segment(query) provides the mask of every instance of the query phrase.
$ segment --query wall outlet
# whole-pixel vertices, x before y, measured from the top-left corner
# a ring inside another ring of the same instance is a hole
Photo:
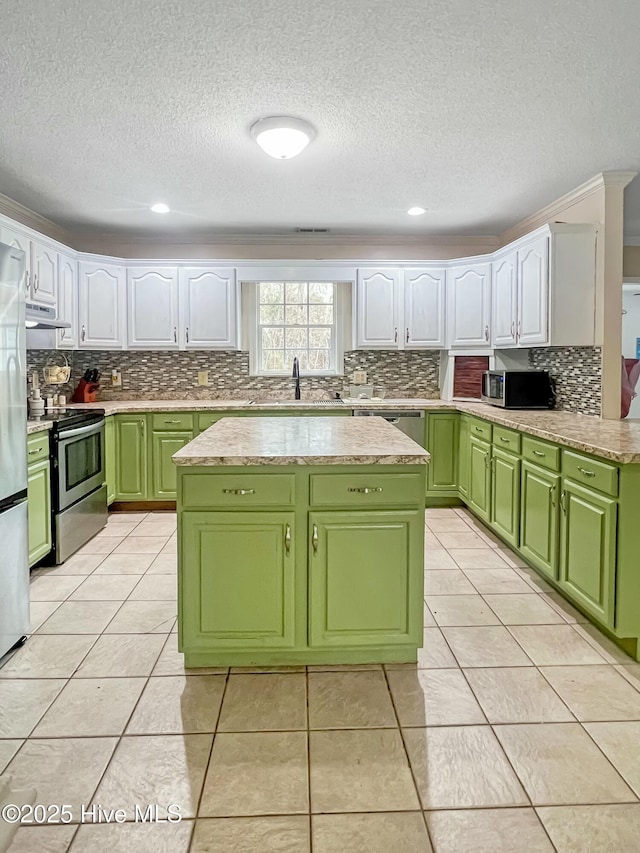
[[[209,371],[198,371],[198,386],[209,386]]]
[[[112,369],[111,374],[111,387],[118,388],[122,386],[122,375],[120,369]]]
[[[358,370],[353,372],[352,377],[353,384],[362,385],[367,383],[367,372],[362,370]]]

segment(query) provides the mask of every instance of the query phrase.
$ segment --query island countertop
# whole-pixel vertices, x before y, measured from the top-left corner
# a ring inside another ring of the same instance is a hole
[[[395,427],[381,418],[322,418],[301,416],[296,418],[265,417],[257,418],[225,418],[212,426],[180,450],[172,457],[175,464],[185,466],[300,465],[407,464],[426,464],[430,457],[429,453]]]

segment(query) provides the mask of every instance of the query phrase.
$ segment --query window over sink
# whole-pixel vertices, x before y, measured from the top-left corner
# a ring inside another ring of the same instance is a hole
[[[338,366],[338,289],[335,282],[310,281],[295,282],[261,281],[256,283],[255,296],[256,338],[253,356],[254,374],[290,376],[294,358],[298,358],[301,375],[330,375],[342,372],[342,365]]]

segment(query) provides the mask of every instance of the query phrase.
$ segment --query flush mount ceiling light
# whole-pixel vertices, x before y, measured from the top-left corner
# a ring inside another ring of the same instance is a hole
[[[168,205],[164,203],[156,203],[151,206],[151,211],[155,213],[162,214],[170,213],[170,209]]]
[[[251,126],[250,133],[257,143],[267,154],[276,159],[290,159],[301,153],[315,136],[315,129],[308,123],[302,119],[286,116],[270,116],[257,121]]]
[[[423,207],[417,206],[413,206],[407,210],[408,215],[415,216],[423,215],[427,211]]]

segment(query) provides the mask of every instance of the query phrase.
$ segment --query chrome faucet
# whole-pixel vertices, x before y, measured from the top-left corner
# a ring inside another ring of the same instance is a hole
[[[296,379],[295,390],[295,400],[301,400],[300,383],[300,374],[298,358],[294,356],[293,363],[293,371],[292,376]]]

